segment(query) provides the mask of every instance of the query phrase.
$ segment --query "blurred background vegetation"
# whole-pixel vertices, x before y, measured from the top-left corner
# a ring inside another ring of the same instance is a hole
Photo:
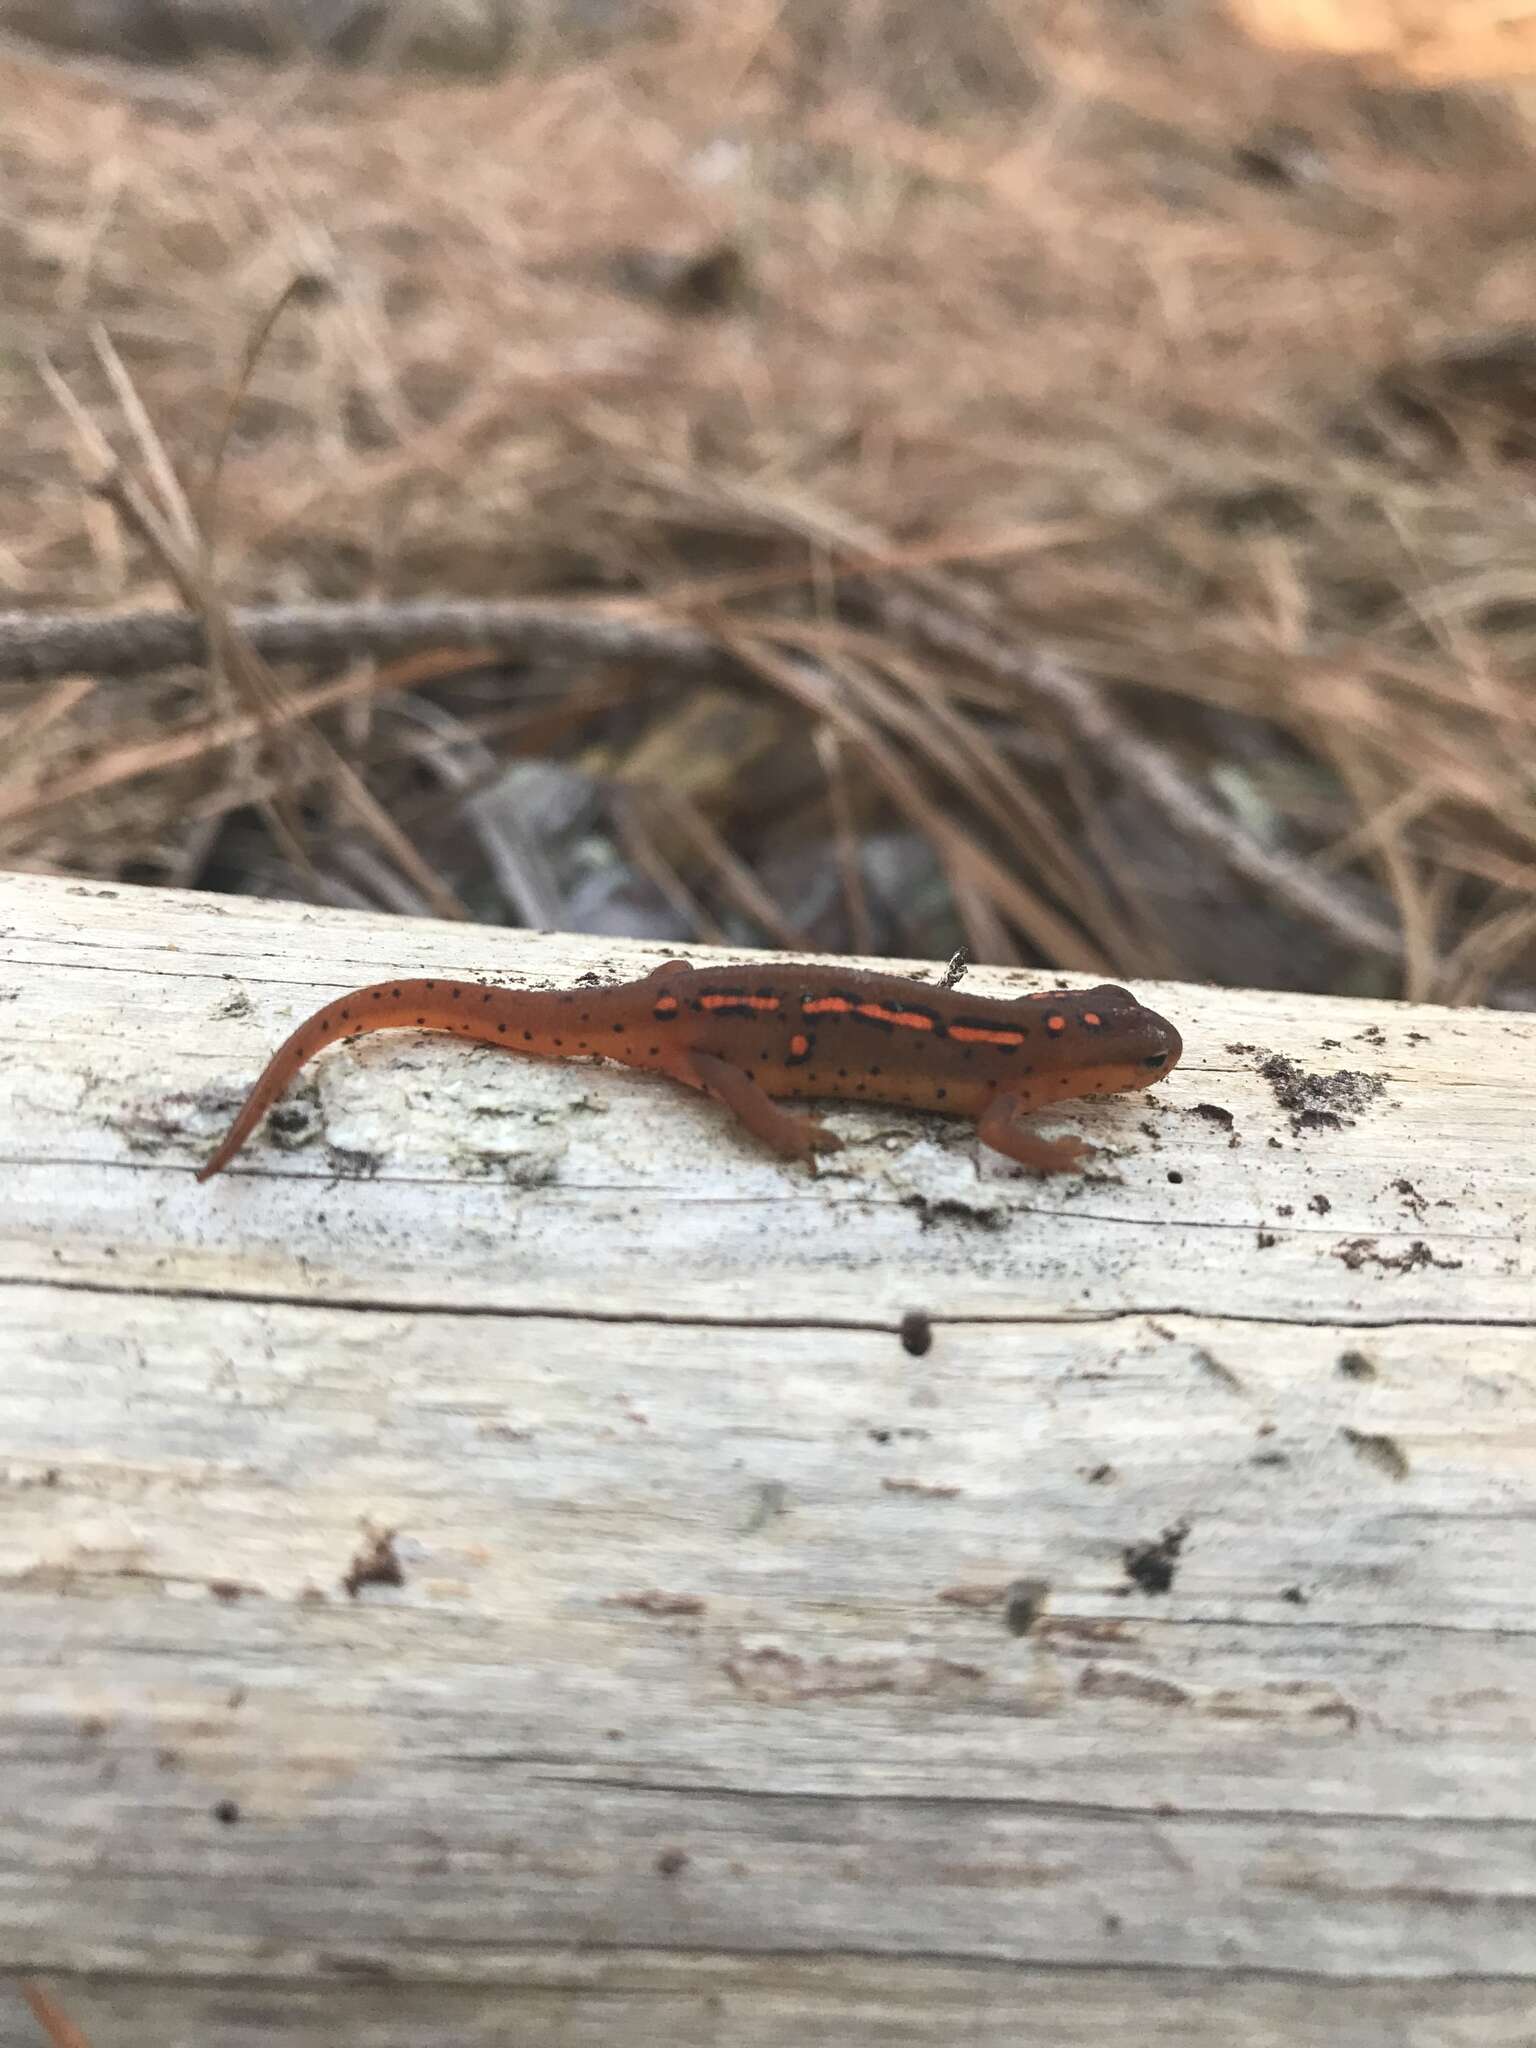
[[[1475,0],[907,0],[376,0],[1,0],[0,574],[9,606],[31,612],[202,609],[217,658],[173,669],[103,664],[0,678],[0,864],[601,933],[987,961],[1536,1008],[1536,153],[1524,76],[1536,73],[1536,14]],[[243,608],[430,598],[549,600],[560,609],[537,650],[511,658],[465,634],[261,662]],[[601,650],[581,624],[625,628]]]

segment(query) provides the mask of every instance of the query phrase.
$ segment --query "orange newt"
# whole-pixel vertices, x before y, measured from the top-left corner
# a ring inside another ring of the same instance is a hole
[[[306,1063],[329,1044],[377,1030],[407,1028],[452,1032],[478,1042],[541,1057],[598,1056],[665,1075],[712,1096],[763,1142],[790,1160],[840,1148],[841,1139],[810,1118],[778,1107],[774,1098],[825,1098],[878,1102],[972,1118],[984,1145],[1039,1173],[1072,1169],[1092,1148],[1075,1139],[1045,1140],[1022,1128],[1025,1114],[1062,1101],[1148,1087],[1175,1067],[1183,1049],[1176,1029],[1114,985],[1006,999],[980,997],[892,975],[813,964],[703,968],[672,959],[638,982],[544,991],[511,990],[452,980],[416,979],[378,983],[332,1001],[299,1026],[272,1057],[219,1146],[197,1175],[201,1182],[225,1167]]]

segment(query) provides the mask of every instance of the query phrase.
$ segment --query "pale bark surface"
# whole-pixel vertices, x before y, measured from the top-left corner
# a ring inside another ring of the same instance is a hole
[[[1105,1146],[1092,1178],[1041,1183],[981,1154],[966,1127],[841,1106],[827,1114],[850,1144],[814,1177],[761,1154],[710,1105],[649,1076],[520,1060],[402,1033],[329,1052],[229,1175],[199,1188],[191,1173],[277,1040],[336,991],[399,971],[549,983],[643,972],[660,950],[13,877],[0,885],[0,1969],[40,1976],[100,2048],[567,2043],[1320,2043],[1509,2048],[1536,2039],[1536,1252],[1528,1018],[1190,989],[1146,991],[1184,1030],[1187,1058],[1166,1088],[1061,1119]],[[0,2041],[32,2039],[19,1997],[0,1980]],[[1040,985],[975,971],[977,990]]]

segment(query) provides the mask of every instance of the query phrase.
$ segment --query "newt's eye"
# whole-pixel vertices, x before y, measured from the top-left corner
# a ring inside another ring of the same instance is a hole
[[[1152,1071],[1159,1071],[1167,1064],[1169,1056],[1166,1052],[1144,1057],[1142,1063],[1145,1068]]]

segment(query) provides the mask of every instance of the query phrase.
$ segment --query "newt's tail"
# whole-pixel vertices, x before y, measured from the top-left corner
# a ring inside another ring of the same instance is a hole
[[[226,1167],[308,1061],[331,1044],[379,1030],[409,1028],[447,1031],[483,1042],[507,1045],[513,1034],[507,1005],[514,1000],[524,1015],[540,1000],[537,996],[458,981],[413,979],[373,984],[342,997],[307,1018],[272,1056],[216,1150],[195,1174],[202,1183]],[[543,1050],[541,1044],[523,1044],[520,1030],[516,1039],[520,1050]]]

